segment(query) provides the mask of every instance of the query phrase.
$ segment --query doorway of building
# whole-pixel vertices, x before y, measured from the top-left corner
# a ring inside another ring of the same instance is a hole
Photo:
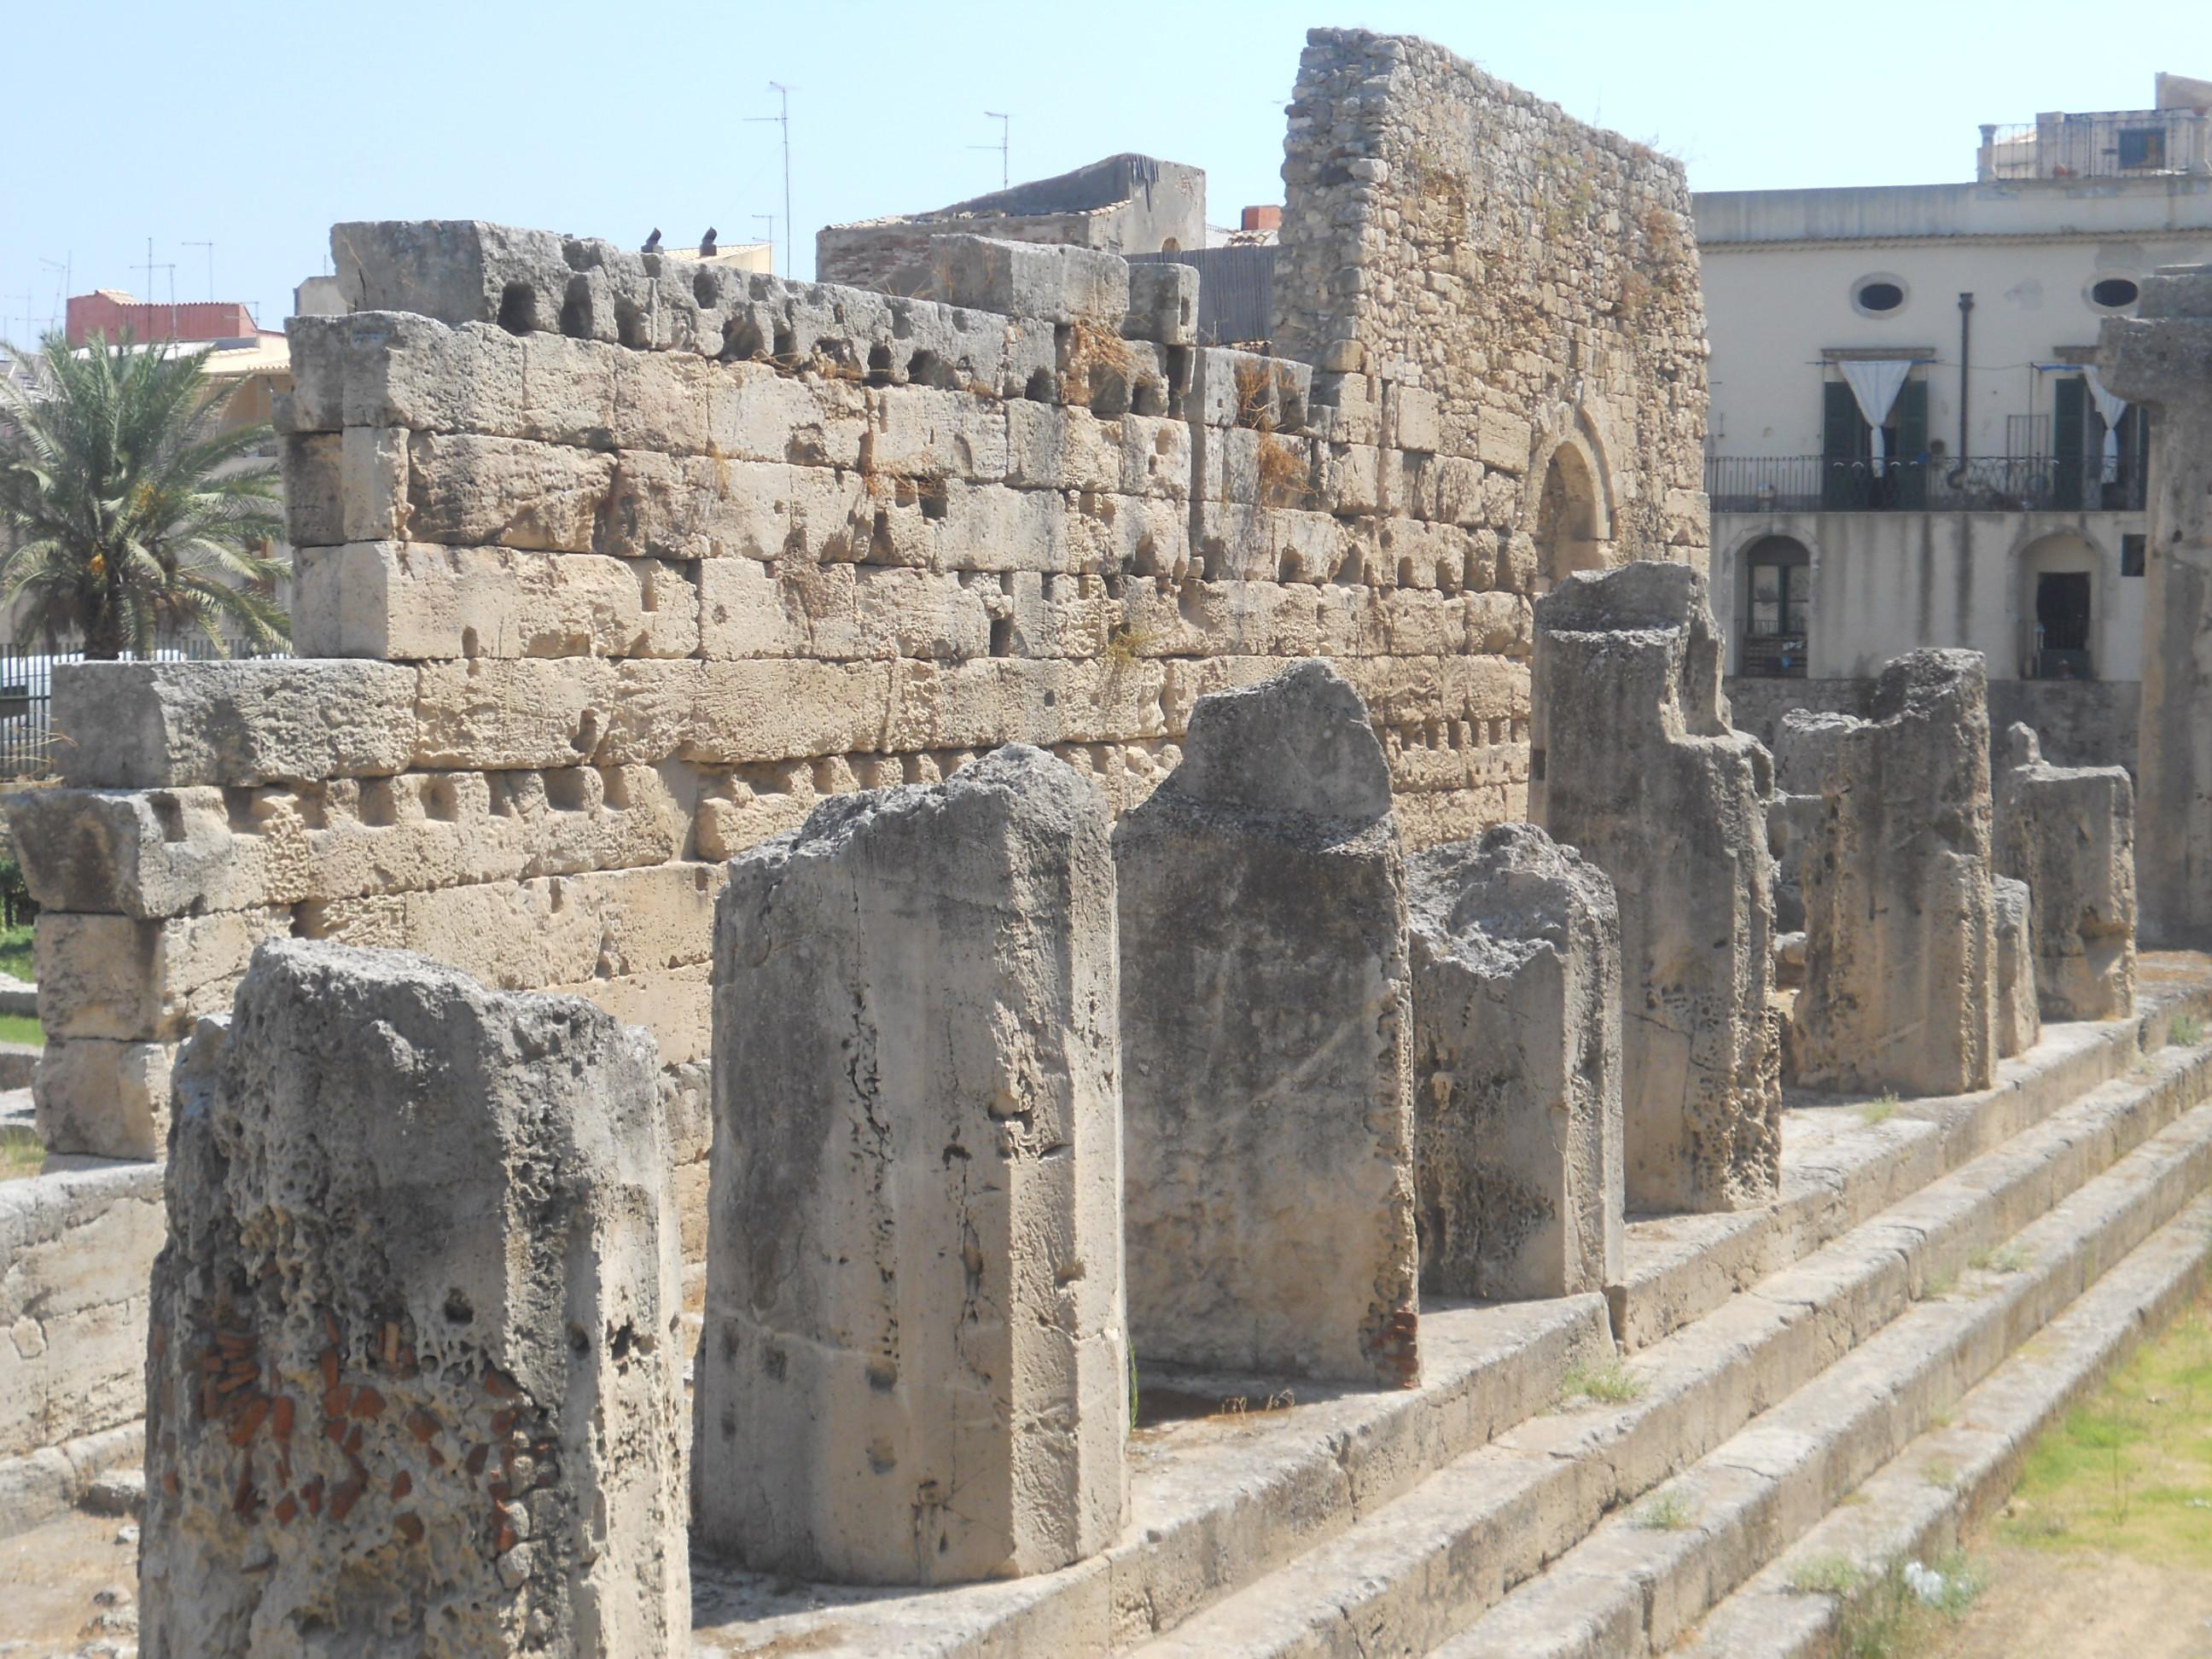
[[[2086,571],[2045,572],[2038,577],[2035,601],[2037,635],[2036,678],[2090,678],[2091,575]]]

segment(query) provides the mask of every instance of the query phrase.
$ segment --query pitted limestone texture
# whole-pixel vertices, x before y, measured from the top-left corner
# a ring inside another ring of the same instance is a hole
[[[1613,882],[1620,918],[1626,1200],[1632,1212],[1720,1211],[1758,1206],[1777,1194],[1780,1176],[1778,1033],[1768,1006],[1772,982],[1772,862],[1767,846],[1772,762],[1758,741],[1729,727],[1720,690],[1721,644],[1700,573],[1684,566],[1644,561],[1607,573],[1572,574],[1538,604],[1533,807],[1553,840],[1576,848]]]
[[[147,1502],[141,1560],[143,1651],[153,1656],[413,1652],[458,1659],[508,1654],[635,1656],[688,1650],[689,1597],[678,1399],[678,1263],[650,1040],[578,998],[502,995],[420,957],[287,940],[258,949],[226,1022],[202,1022],[179,1063],[169,1162],[168,1240],[155,1267],[148,1353]]]
[[[2139,805],[2137,868],[2142,934],[2148,943],[2200,947],[2212,943],[2212,753],[2203,739],[2212,714],[2212,670],[2199,646],[2212,621],[2212,264],[2166,266],[2142,280],[2135,315],[2105,319],[2100,326],[2098,367],[2102,384],[2113,394],[2151,410],[2148,465],[2150,487],[2143,599],[2147,625],[2142,662],[2136,783]]]
[[[1990,1087],[1998,1057],[1996,915],[1991,884],[1992,806],[1984,663],[1978,652],[1923,649],[1893,659],[1878,678],[1869,719],[1789,716],[1782,734],[1784,775],[1796,780],[1817,763],[1826,811],[1819,843],[1802,866],[1808,938],[1806,985],[1795,1008],[1791,1050],[1797,1083],[1809,1088],[1944,1096]]]
[[[1114,831],[1120,896],[1131,1335],[1139,1357],[1250,1376],[1401,1386],[1417,1381],[1417,1265],[1412,1159],[1411,1042],[1405,877],[1385,759],[1357,692],[1328,664],[1313,660],[1259,685],[1203,698],[1192,715],[1182,766]]]
[[[1601,872],[1530,824],[1513,824],[1413,856],[1408,866],[1420,1290],[1427,1295],[1506,1299],[1562,1296],[1602,1290],[1623,1274],[1623,1183],[1620,921],[1611,883]]]
[[[2133,1011],[2136,953],[2136,823],[2134,786],[2126,771],[2119,767],[2064,768],[2044,763],[2034,730],[2017,722],[2008,732],[1996,775],[1995,870],[2026,883],[2033,891],[2034,974],[2041,1017],[2056,1021],[2118,1018]]]
[[[2037,974],[2039,963],[2033,947],[2033,899],[2027,883],[1999,875],[1992,881],[1992,902],[1997,967],[1995,1009],[1999,1059],[2008,1058],[2033,1048],[2039,1039],[2041,1028]]]
[[[735,861],[715,924],[714,1115],[705,1329],[696,1372],[693,1474],[697,1543],[758,1570],[844,1583],[936,1584],[1054,1571],[1105,1548],[1121,1526],[1130,1381],[1121,1280],[1121,1165],[1114,878],[1104,801],[1078,773],[1034,748],[1010,744],[942,783],[843,796]]]

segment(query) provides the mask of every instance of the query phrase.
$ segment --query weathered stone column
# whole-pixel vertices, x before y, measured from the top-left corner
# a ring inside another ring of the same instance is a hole
[[[168,1241],[155,1267],[149,1346],[142,1639],[149,1659],[217,1655],[371,1652],[629,1656],[688,1651],[690,1610],[678,1403],[679,1273],[651,1041],[580,998],[498,994],[420,957],[288,940],[260,947],[237,992],[229,1024],[202,1022],[179,1066],[169,1167]]]
[[[2043,763],[2036,733],[2022,722],[2008,730],[1996,776],[1995,869],[2027,884],[2033,893],[2033,927],[2036,990],[2042,1018],[2061,1021],[2124,1018],[2134,1008],[2136,912],[2134,792],[2123,767],[2063,768]]]
[[[2106,319],[2100,329],[2099,374],[2108,391],[2152,409],[2148,472],[2151,485],[2144,599],[2145,623],[2138,744],[2139,842],[2136,858],[2142,939],[2158,945],[2201,945],[2212,941],[2212,652],[2206,636],[2212,632],[2212,265],[2164,267],[2143,282],[2135,317]]]
[[[1424,1294],[1498,1298],[1553,1297],[1600,1290],[1622,1275],[1624,1188],[1620,1084],[1620,923],[1611,884],[1601,871],[1529,823],[1498,825],[1481,839],[1431,848],[1408,862],[1420,1285]]]
[[[1802,869],[1807,917],[1807,982],[1795,1011],[1791,1051],[1796,1082],[1811,1088],[1943,1095],[1989,1087],[1998,1056],[1996,921],[1990,867],[1992,807],[1984,666],[1978,652],[1922,649],[1893,659],[1878,678],[1868,720],[1838,715],[1785,720],[1784,775],[1797,781],[1818,752],[1826,822]]]
[[[931,1584],[1052,1571],[1104,1548],[1122,1521],[1129,1382],[1124,1323],[1114,873],[1103,801],[1077,772],[1036,749],[1012,744],[943,782],[842,795],[733,862],[715,927],[714,1106],[706,1324],[696,1372],[693,1474],[697,1541],[763,1571],[839,1581]]]
[[[1308,660],[1261,684],[1200,698],[1191,716],[1179,768],[1115,830],[1121,908],[1132,1337],[1141,1358],[1244,1373],[1409,1386],[1419,1376],[1405,875],[1385,758],[1360,697],[1326,663]]]
[[[1575,574],[1536,604],[1531,810],[1556,841],[1576,847],[1613,881],[1620,914],[1623,993],[1623,1100],[1628,1207],[1642,1212],[1731,1210],[1764,1203],[1778,1192],[1780,1175],[1778,1058],[1771,1009],[1771,860],[1766,846],[1772,765],[1763,745],[1729,727],[1720,690],[1721,647],[1701,574],[1685,566],[1640,561],[1610,572]]]
[[[1999,875],[1992,880],[1992,912],[1996,955],[1995,1006],[1998,1058],[2007,1058],[2031,1050],[2040,1038],[2041,1023],[2039,1005],[2038,958],[2033,949],[2035,905],[2027,883]]]

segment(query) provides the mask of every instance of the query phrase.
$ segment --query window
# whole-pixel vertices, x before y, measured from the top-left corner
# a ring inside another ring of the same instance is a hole
[[[1809,554],[1804,545],[1787,537],[1769,537],[1754,543],[1745,555],[1747,623],[1738,652],[1740,674],[1758,678],[1805,678],[1808,672],[1808,629],[1810,588]]]
[[[2122,130],[2118,135],[2118,166],[2122,169],[2162,169],[2166,164],[2166,135],[2162,127]]]
[[[1850,386],[1838,379],[1823,382],[1822,506],[1830,512],[1918,508],[1925,506],[1929,437],[1928,428],[1928,386],[1917,369],[1899,390],[1884,428],[1883,468],[1878,474],[1873,465],[1873,433]]]
[[[1776,561],[1756,562],[1751,567],[1751,598],[1750,635],[1758,638],[1802,637],[1806,633],[1808,567],[1801,562]]]
[[[1853,306],[1863,314],[1883,315],[1897,311],[1904,305],[1906,297],[1905,287],[1899,279],[1887,276],[1874,276],[1862,278],[1852,291]]]
[[[2088,296],[2093,306],[2111,310],[2123,309],[2136,303],[2140,293],[2137,283],[2126,277],[2108,277],[2095,282],[2089,289]]]
[[[2120,574],[2124,577],[2141,577],[2144,575],[2147,541],[2147,534],[2139,532],[2123,533],[2121,539]]]

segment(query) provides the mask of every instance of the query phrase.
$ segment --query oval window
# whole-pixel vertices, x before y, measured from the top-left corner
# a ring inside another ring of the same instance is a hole
[[[1905,296],[1900,284],[1885,280],[1872,280],[1861,284],[1854,296],[1859,307],[1865,312],[1878,313],[1893,311],[1903,304]]]
[[[2096,282],[2089,289],[2089,296],[2094,304],[2109,309],[2118,309],[2134,304],[2139,297],[2139,286],[2134,280],[2122,277],[2109,277]]]

